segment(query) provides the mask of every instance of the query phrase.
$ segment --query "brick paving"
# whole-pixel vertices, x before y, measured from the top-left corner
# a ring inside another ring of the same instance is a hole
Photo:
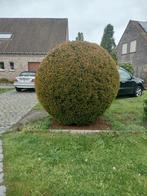
[[[5,196],[6,194],[6,187],[4,185],[4,179],[3,164],[3,153],[2,144],[2,140],[0,140],[0,196]]]
[[[0,133],[4,132],[10,128],[10,127],[16,123],[32,109],[32,107],[36,105],[37,104],[37,100],[36,95],[34,92],[22,92],[18,93],[14,91],[9,92],[0,94]]]

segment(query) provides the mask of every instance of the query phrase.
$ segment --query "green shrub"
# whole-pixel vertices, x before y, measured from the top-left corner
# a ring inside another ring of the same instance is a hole
[[[147,116],[147,99],[145,99],[144,102],[144,114],[146,118]]]
[[[11,80],[6,79],[8,78],[0,78],[0,83],[7,83],[5,84],[9,83],[13,83],[13,81]]]
[[[132,64],[126,63],[122,64],[119,66],[125,69],[132,74],[134,73],[134,69]]]
[[[43,106],[47,111],[51,115],[59,122],[66,125],[81,125],[88,124],[92,122],[96,121],[97,117],[103,114],[106,109],[110,106],[113,100],[116,96],[118,91],[119,85],[119,77],[116,64],[110,55],[103,49],[97,45],[86,42],[80,42],[76,41],[74,42],[67,42],[61,45],[49,53],[47,57],[43,61],[36,75],[36,90],[38,98]]]
[[[144,81],[146,85],[147,83],[147,65],[145,65],[144,68]]]
[[[145,72],[144,75],[144,83],[147,84],[147,72]]]

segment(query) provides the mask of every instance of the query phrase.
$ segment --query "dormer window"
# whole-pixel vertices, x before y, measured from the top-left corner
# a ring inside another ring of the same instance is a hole
[[[12,33],[4,33],[0,32],[0,39],[4,40],[7,39],[11,39],[12,37]]]

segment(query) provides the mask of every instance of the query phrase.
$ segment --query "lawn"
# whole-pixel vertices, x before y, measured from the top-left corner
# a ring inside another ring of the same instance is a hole
[[[147,91],[145,91],[143,96],[139,97],[129,97],[131,98],[125,97],[117,98],[113,103],[109,109],[105,112],[104,116],[107,121],[109,121],[112,127],[112,130],[123,131],[143,131],[147,130],[147,126],[145,129],[146,124],[147,125],[144,119],[144,115],[143,108],[144,100],[147,99]]]
[[[6,89],[0,88],[0,94],[4,93],[11,90],[13,89]]]
[[[137,98],[120,98],[116,99],[108,110],[104,113],[104,119],[110,123],[113,132],[97,134],[87,135],[83,135],[63,133],[52,133],[48,131],[52,121],[50,116],[45,118],[44,119],[24,126],[20,132],[13,131],[2,136],[4,147],[4,161],[5,183],[7,187],[7,195],[10,196],[41,196],[39,195],[48,196],[105,196],[134,196],[138,195],[145,196],[147,195],[147,134],[144,121],[143,120],[143,100],[147,98],[147,92],[145,92],[144,96]],[[42,106],[38,105],[33,110],[43,110]]]
[[[30,196],[38,196],[42,195],[47,196],[99,196],[97,195],[104,196],[132,196],[139,195],[143,196],[147,195],[147,134],[143,133],[138,134],[124,133],[115,133],[91,135],[77,135],[49,133],[45,130],[41,132],[30,132],[24,131],[16,133],[7,134],[3,136],[4,146],[4,157],[5,183],[7,187],[7,196]]]

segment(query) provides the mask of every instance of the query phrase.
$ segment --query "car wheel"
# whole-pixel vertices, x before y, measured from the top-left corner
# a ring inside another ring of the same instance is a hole
[[[143,94],[143,90],[141,86],[137,86],[135,90],[135,95],[134,93],[135,97],[138,97],[142,95]]]
[[[15,88],[17,92],[21,92],[21,88],[16,88],[18,87]]]

